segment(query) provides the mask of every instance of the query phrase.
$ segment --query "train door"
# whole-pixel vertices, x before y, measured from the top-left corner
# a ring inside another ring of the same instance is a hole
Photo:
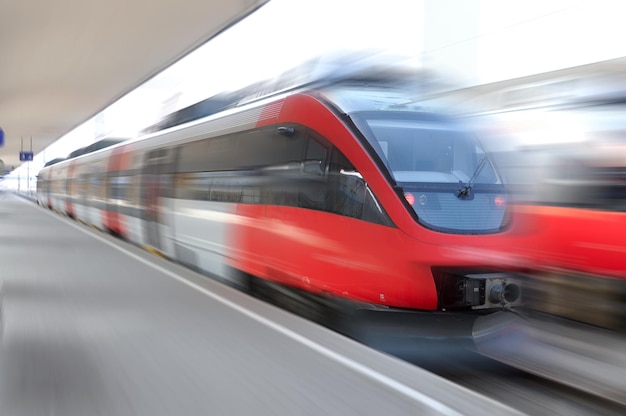
[[[171,235],[171,221],[166,213],[168,206],[172,201],[169,197],[172,192],[171,176],[174,166],[174,150],[162,148],[150,151],[146,154],[141,171],[142,175],[142,185],[141,189],[143,212],[143,240],[147,246],[167,255],[173,255],[172,243],[166,238]]]

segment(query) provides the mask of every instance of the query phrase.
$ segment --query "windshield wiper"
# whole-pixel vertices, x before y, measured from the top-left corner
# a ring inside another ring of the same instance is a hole
[[[485,155],[479,163],[470,179],[466,183],[463,187],[458,190],[457,195],[458,199],[466,199],[470,197],[473,184],[474,181],[478,175],[482,170],[487,161],[487,157]]]

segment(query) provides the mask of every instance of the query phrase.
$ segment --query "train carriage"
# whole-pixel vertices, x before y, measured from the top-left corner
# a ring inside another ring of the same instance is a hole
[[[83,200],[87,210],[75,209],[78,220],[93,224],[172,259],[238,285],[258,281],[329,299],[340,299],[362,305],[413,311],[480,314],[513,307],[521,303],[518,281],[504,271],[504,265],[493,249],[506,244],[509,217],[506,189],[488,156],[466,128],[451,119],[419,106],[412,78],[369,77],[360,76],[319,83],[243,103],[238,92],[238,101],[223,111],[76,159],[76,192],[86,192]],[[52,169],[60,176],[73,162],[63,162]],[[93,214],[100,209],[102,222]]]

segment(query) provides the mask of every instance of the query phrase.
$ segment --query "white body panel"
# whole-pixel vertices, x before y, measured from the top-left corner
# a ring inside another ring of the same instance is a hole
[[[74,202],[74,206],[73,204],[76,219],[81,221],[87,223],[88,210],[89,208],[81,202],[81,203]]]
[[[235,204],[228,204],[216,202],[183,200],[173,200],[174,207],[172,216],[175,234],[177,255],[180,261],[191,266],[222,277],[226,277],[225,257],[227,253],[228,224],[235,219]]]
[[[159,233],[162,252],[170,258],[176,258],[175,239],[174,229],[172,227],[174,223],[174,214],[175,210],[174,203],[175,199],[167,198],[160,198],[162,219],[162,223],[159,224]]]
[[[127,228],[128,235],[128,239],[132,242],[139,245],[144,245],[145,241],[143,237],[143,233],[144,221],[139,218],[128,216],[124,216],[124,220],[126,224]]]

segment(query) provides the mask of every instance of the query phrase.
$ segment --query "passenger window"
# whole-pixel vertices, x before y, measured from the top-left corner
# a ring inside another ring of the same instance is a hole
[[[326,211],[327,189],[327,181],[325,175],[327,160],[328,148],[322,144],[323,138],[314,139],[317,135],[312,132],[308,133],[306,143],[306,149],[303,161],[302,172],[297,179],[298,195],[298,207]]]
[[[324,175],[325,171],[328,150],[323,145],[313,138],[309,138],[307,141],[307,147],[304,162],[303,171],[305,174],[320,175],[318,176]]]
[[[271,127],[241,133],[229,137],[233,142],[227,145],[224,138],[206,139],[180,145],[175,190],[175,198],[289,206],[324,211],[385,225],[393,225],[360,174],[344,155],[333,147],[330,142],[317,133],[302,126],[294,126],[295,133],[288,136],[276,134],[276,127]]]
[[[387,225],[391,225],[391,221],[388,217],[361,175],[347,158],[338,150],[334,148],[329,169],[329,179],[328,206],[329,211],[342,215],[379,224]]]

